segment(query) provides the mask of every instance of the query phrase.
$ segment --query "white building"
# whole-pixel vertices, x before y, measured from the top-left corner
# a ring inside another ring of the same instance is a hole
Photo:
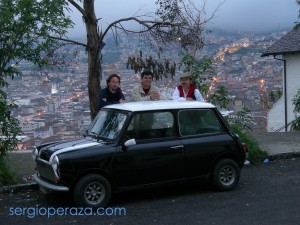
[[[57,84],[53,83],[52,82],[51,93],[51,94],[55,94],[59,92],[58,91]]]
[[[295,106],[292,104],[292,100],[297,93],[300,88],[300,29],[296,30],[292,30],[268,48],[261,56],[273,56],[275,60],[282,60],[284,68],[283,71],[283,94],[281,98],[275,103],[268,113],[267,126],[267,131],[288,131],[289,123],[295,119],[295,116],[293,112]]]

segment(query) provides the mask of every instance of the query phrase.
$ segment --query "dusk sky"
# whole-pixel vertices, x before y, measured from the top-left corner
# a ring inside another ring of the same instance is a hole
[[[224,4],[219,9],[212,21],[211,27],[221,28],[227,30],[232,31],[261,32],[283,29],[290,30],[294,26],[294,22],[298,21],[298,15],[300,7],[296,4],[296,0],[226,0]],[[155,4],[156,0],[95,0],[96,17],[101,18],[99,25],[104,29],[106,28],[107,24],[118,19],[138,15],[143,15],[150,12],[155,12],[157,6]],[[71,15],[76,25],[76,29],[69,32],[72,36],[84,33],[85,29],[80,15],[76,9],[74,9]],[[216,7],[220,1],[218,0],[208,0],[206,9],[208,16]]]

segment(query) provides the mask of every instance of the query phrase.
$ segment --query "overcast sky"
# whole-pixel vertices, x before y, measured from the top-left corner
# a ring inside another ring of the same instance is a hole
[[[261,32],[270,31],[278,29],[285,29],[290,30],[298,19],[298,15],[300,7],[296,4],[296,0],[226,0],[226,2],[221,6],[212,22],[211,26],[231,31]],[[155,4],[156,0],[95,0],[95,9],[97,18],[102,18],[99,24],[104,29],[106,28],[107,24],[118,19],[135,15],[141,15],[150,12],[155,12],[157,6]],[[72,18],[76,24],[76,28],[70,32],[70,35],[79,35],[85,33],[85,29],[80,15],[75,8],[71,14]],[[212,10],[216,8],[220,0],[208,0],[207,7],[206,7],[208,16]]]

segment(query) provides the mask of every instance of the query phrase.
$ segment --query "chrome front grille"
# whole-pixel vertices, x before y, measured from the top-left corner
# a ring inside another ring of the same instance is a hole
[[[52,167],[50,163],[46,161],[39,158],[36,161],[37,170],[41,178],[43,178],[51,181],[54,182],[58,179],[57,178]]]

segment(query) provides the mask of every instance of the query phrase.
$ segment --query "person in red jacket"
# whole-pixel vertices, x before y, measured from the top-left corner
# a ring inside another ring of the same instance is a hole
[[[204,101],[204,99],[202,95],[198,89],[192,84],[192,77],[190,72],[185,72],[180,75],[180,85],[176,87],[172,97],[173,100],[189,100]]]

